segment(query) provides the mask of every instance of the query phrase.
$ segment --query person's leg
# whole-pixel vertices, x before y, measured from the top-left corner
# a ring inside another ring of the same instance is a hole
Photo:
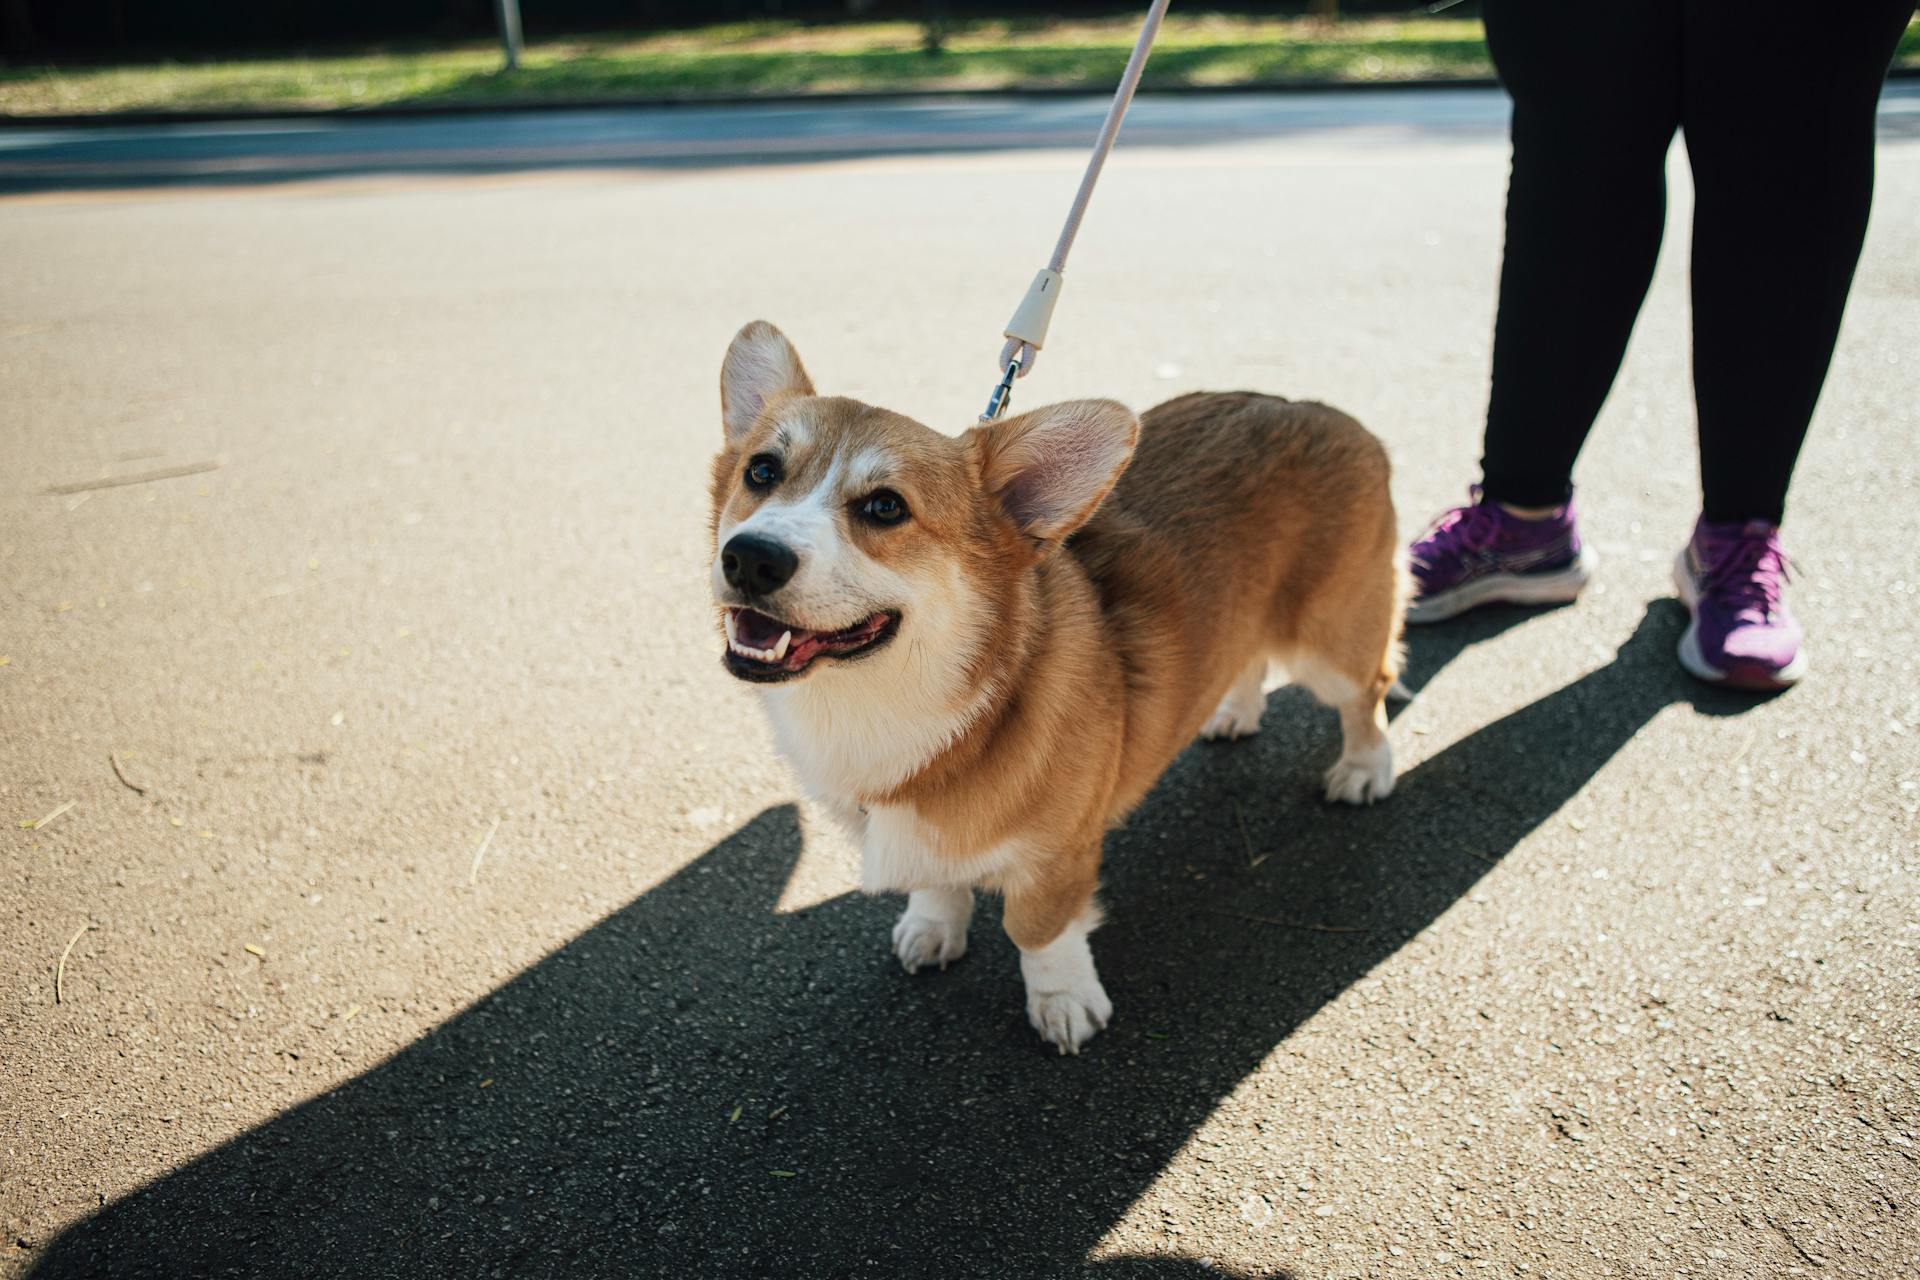
[[[1697,192],[1692,259],[1695,376],[1705,520],[1710,523],[1781,522],[1790,478],[1827,372],[1868,219],[1874,179],[1875,119],[1880,89],[1899,37],[1913,13],[1912,0],[1854,0],[1812,12],[1782,0],[1759,0],[1733,11],[1712,0],[1686,0],[1682,121]]]
[[[1616,374],[1655,265],[1665,220],[1665,159],[1679,119],[1680,19],[1672,0],[1609,0],[1605,5],[1574,6],[1554,0],[1485,0],[1485,21],[1494,62],[1513,101],[1512,160],[1481,489],[1471,504],[1445,513],[1409,549],[1417,590],[1407,621],[1434,623],[1487,603],[1553,603],[1574,600],[1589,579],[1593,553],[1580,540],[1570,498],[1572,467]]]
[[[1802,631],[1785,602],[1787,564],[1779,533],[1789,482],[1829,365],[1872,202],[1876,106],[1884,73],[1913,9],[1909,0],[1857,0],[1808,19],[1780,0],[1756,0],[1730,21],[1722,5],[1686,0],[1682,122],[1697,192],[1693,247],[1694,369],[1704,509],[1675,565],[1676,586],[1692,617],[1678,645],[1681,664],[1700,679],[1743,688],[1778,689],[1796,682],[1807,667]]]
[[[1554,507],[1568,500],[1573,464],[1616,374],[1655,265],[1665,220],[1665,158],[1680,117],[1680,17],[1674,0],[1613,0],[1601,5],[1575,5],[1534,0],[1486,0],[1485,17],[1490,52],[1513,103],[1511,172],[1483,464],[1485,494],[1518,507]]]

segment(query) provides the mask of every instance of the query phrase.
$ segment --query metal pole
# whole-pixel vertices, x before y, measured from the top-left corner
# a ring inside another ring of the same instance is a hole
[[[522,43],[521,21],[518,0],[495,0],[495,7],[505,59],[505,70],[510,71],[517,69]]]

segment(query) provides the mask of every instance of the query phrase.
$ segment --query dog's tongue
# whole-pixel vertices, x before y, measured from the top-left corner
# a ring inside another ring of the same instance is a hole
[[[740,609],[734,617],[735,635],[741,643],[756,649],[773,649],[784,632],[793,631],[795,641],[801,640],[808,633],[749,609]]]
[[[853,627],[833,632],[819,632],[791,625],[750,609],[740,608],[731,612],[732,638],[736,645],[759,652],[746,655],[764,662],[773,662],[792,670],[800,670],[822,652],[840,652],[858,648],[869,642],[889,624],[889,615],[880,612]]]

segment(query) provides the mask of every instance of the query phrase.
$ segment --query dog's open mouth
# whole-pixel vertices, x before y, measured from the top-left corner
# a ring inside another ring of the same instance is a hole
[[[821,657],[846,658],[873,651],[891,639],[901,621],[898,612],[882,611],[851,627],[835,631],[816,631],[795,626],[748,608],[731,607],[726,610],[725,622],[728,644],[725,663],[734,675],[752,681],[779,681],[798,675]]]

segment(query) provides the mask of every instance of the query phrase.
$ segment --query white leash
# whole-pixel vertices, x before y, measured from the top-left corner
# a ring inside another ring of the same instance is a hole
[[[1096,142],[1091,157],[1048,266],[1039,272],[1004,330],[1007,341],[998,358],[1003,374],[980,421],[995,420],[1007,410],[1014,380],[1029,373],[1045,340],[1051,316],[1062,287],[1066,260],[1087,209],[1094,188],[1133,97],[1169,0],[1153,0]]]

